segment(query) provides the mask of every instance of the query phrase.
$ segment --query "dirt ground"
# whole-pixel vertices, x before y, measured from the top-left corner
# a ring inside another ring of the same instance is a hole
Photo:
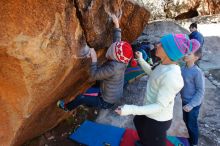
[[[70,134],[78,128],[83,121],[88,120],[94,120],[97,116],[98,112],[97,110],[93,108],[89,108],[82,106],[80,106],[77,110],[73,112],[72,116],[65,120],[61,122],[58,126],[42,135],[30,141],[26,142],[23,146],[79,146],[81,145],[73,141],[68,138]]]

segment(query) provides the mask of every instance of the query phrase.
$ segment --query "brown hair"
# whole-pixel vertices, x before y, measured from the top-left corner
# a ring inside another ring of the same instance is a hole
[[[197,30],[197,23],[192,23],[190,26],[190,28],[196,28]]]

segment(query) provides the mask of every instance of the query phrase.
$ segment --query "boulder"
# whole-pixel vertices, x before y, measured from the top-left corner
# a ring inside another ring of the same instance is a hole
[[[108,13],[112,13],[118,15],[116,16],[121,17],[121,21],[120,26],[122,30],[122,40],[124,40],[130,42],[134,41],[141,33],[150,16],[150,13],[143,7],[139,7],[141,6],[135,3],[136,2],[117,0],[107,0],[103,1],[101,0],[91,1],[87,3],[84,2],[79,0],[75,0],[75,4],[78,9],[78,13],[77,13],[80,19],[81,25],[83,29],[85,32],[86,39],[88,44],[96,48],[104,47],[108,47],[109,45],[112,41],[112,36],[110,35],[112,30],[110,28],[114,27],[113,26],[112,22],[110,17],[108,17]]]
[[[157,0],[156,4],[154,0],[135,0],[137,1],[141,4],[145,6],[151,13],[151,19],[155,20],[161,18],[183,19],[191,18],[197,16],[208,15],[219,14],[220,12],[220,1],[218,0]]]
[[[88,47],[94,47],[98,53],[99,59],[103,58],[105,52],[105,48],[111,44],[111,33],[113,25],[108,14],[110,12],[118,15],[122,15],[121,23],[123,36],[123,39],[131,42],[141,33],[149,18],[149,12],[139,5],[129,1],[115,0],[110,1],[94,0],[81,1],[77,0],[72,1],[62,0],[44,1],[46,0],[31,0],[27,1],[23,0],[18,1],[16,0],[2,0],[0,3],[0,37],[0,106],[0,146],[17,146],[22,144],[26,141],[41,134],[54,127],[62,120],[69,115],[56,108],[56,101],[62,98],[69,100],[86,89],[91,83],[88,82],[88,72],[90,60],[83,57],[88,51]]]

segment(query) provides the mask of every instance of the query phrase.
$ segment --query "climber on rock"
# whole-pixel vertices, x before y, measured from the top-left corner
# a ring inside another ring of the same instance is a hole
[[[101,82],[101,95],[99,96],[88,96],[80,94],[73,100],[67,103],[64,102],[64,100],[59,100],[57,103],[58,107],[66,111],[70,111],[74,109],[80,105],[86,105],[92,107],[96,107],[102,109],[106,109],[113,108],[114,104],[118,102],[122,96],[123,94],[124,77],[124,73],[129,62],[132,60],[132,63],[135,64],[135,62],[133,59],[133,52],[130,44],[124,41],[121,41],[121,30],[119,27],[119,20],[116,16],[112,14],[110,15],[113,21],[115,27],[113,31],[113,42],[110,47],[109,47],[105,56],[107,58],[107,62],[106,62],[98,68],[97,61],[97,56],[95,51],[92,47],[90,51],[90,55],[92,62],[92,63],[90,67],[90,74],[91,80],[100,80]]]

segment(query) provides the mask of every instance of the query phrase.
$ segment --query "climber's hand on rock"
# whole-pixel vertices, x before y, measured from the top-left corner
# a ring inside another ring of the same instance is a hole
[[[86,56],[87,58],[91,58],[91,47],[87,55]]]
[[[94,49],[95,48],[91,48],[90,50],[90,54],[92,61],[93,62],[97,62],[97,55]]]
[[[110,15],[115,26],[115,28],[119,28],[119,21],[118,17],[114,14],[112,14]]]
[[[143,58],[143,56],[141,52],[137,51],[136,53],[135,51],[135,57],[138,59]]]

